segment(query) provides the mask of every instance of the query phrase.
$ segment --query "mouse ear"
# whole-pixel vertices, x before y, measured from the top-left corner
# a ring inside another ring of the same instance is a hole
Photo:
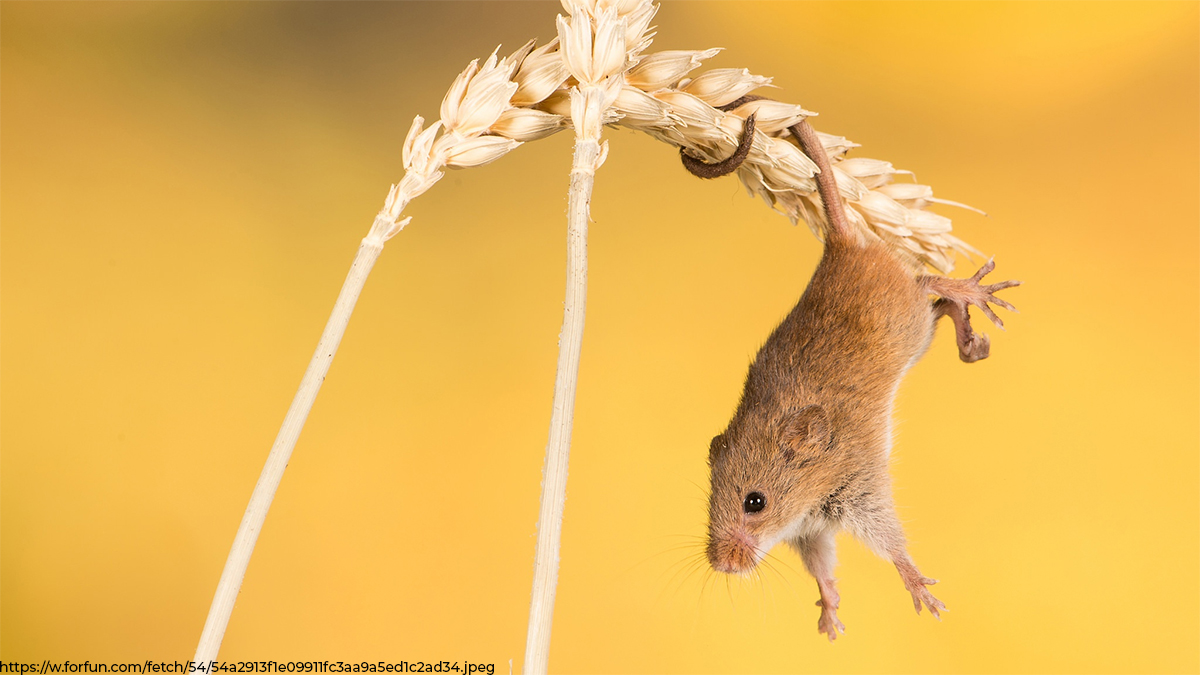
[[[805,407],[792,415],[785,421],[783,433],[783,445],[785,458],[789,460],[804,449],[810,449],[820,451],[827,449],[831,439],[831,429],[828,418],[823,408],[819,405],[814,404]]]
[[[710,466],[714,463],[718,455],[726,449],[726,441],[725,436],[722,432],[713,438],[710,444],[709,455],[708,459]]]

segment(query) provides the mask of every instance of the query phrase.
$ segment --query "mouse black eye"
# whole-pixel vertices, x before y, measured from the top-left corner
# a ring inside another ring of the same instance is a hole
[[[763,510],[766,505],[766,500],[765,496],[758,492],[752,492],[745,497],[744,504],[744,510],[748,513],[755,513]]]

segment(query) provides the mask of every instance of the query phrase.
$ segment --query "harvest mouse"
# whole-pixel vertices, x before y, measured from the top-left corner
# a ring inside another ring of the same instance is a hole
[[[796,549],[820,589],[818,630],[833,641],[844,627],[837,617],[839,598],[833,573],[836,562],[834,534],[844,529],[896,566],[919,614],[923,604],[936,618],[945,607],[926,587],[937,582],[923,576],[907,553],[904,533],[893,506],[888,466],[892,437],[891,420],[894,398],[903,375],[928,349],[938,317],[949,316],[955,324],[960,358],[969,363],[988,356],[989,340],[971,330],[967,306],[980,307],[997,325],[1002,325],[987,303],[1015,309],[993,293],[1020,284],[1014,280],[985,286],[979,282],[995,265],[990,261],[968,280],[916,275],[880,240],[870,240],[848,224],[828,159],[813,129],[804,121],[791,128],[805,153],[817,163],[819,192],[829,224],[823,256],[798,304],[768,338],[750,367],[738,408],[727,428],[712,440],[708,459],[711,475],[707,556],[714,571],[748,574],[778,542]],[[705,171],[698,160],[683,155],[688,169],[707,178],[734,170],[726,165]],[[753,132],[753,119],[747,120],[743,143]]]

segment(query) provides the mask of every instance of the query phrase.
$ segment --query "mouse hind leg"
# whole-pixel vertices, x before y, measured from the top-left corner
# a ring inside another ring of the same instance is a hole
[[[937,276],[924,276],[920,280],[929,292],[940,297],[933,305],[935,319],[948,315],[955,325],[957,342],[961,360],[970,363],[987,358],[990,350],[990,341],[987,335],[975,333],[971,326],[968,308],[973,305],[981,309],[994,324],[1003,329],[1003,322],[989,306],[989,302],[1016,313],[1016,308],[1002,299],[995,297],[994,293],[1009,287],[1020,285],[1020,281],[1007,281],[983,286],[980,280],[994,269],[994,261],[990,260],[968,279],[955,279]]]
[[[813,535],[798,538],[789,542],[799,553],[807,569],[817,582],[821,598],[816,604],[822,609],[818,624],[818,631],[826,635],[831,642],[837,638],[838,632],[845,633],[845,628],[837,616],[840,598],[836,588],[836,581],[832,573],[836,565],[836,546],[833,530],[826,530]]]

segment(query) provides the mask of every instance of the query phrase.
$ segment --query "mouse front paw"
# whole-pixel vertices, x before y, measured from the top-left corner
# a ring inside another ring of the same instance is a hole
[[[821,600],[817,600],[816,605],[822,608],[821,616],[818,621],[818,632],[826,635],[831,643],[836,640],[838,633],[845,634],[845,627],[836,615],[837,603],[830,603],[829,607]]]
[[[940,619],[940,612],[946,610],[945,604],[932,595],[926,586],[937,584],[936,580],[917,575],[913,577],[904,577],[904,583],[906,588],[912,596],[916,612],[920,614],[923,604],[934,617]]]

